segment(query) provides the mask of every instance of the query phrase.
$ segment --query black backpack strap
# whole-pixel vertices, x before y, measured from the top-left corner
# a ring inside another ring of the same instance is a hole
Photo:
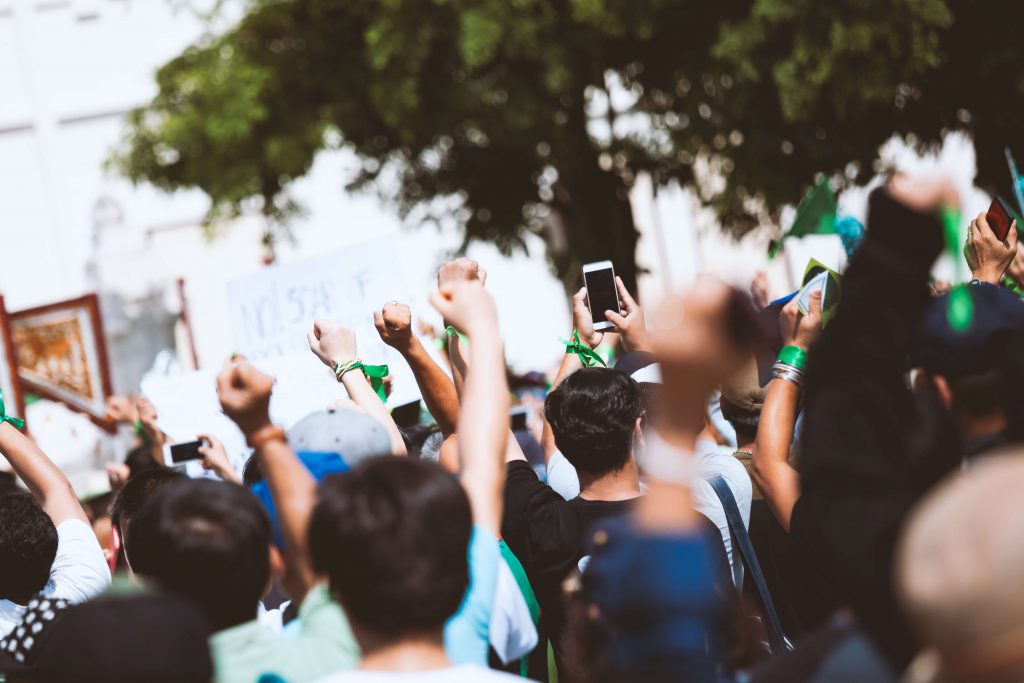
[[[781,623],[762,571],[733,493],[722,475],[715,475],[707,480],[722,503],[729,527],[733,553],[733,565],[745,565],[758,591],[764,610],[773,651],[777,653],[792,649],[792,646],[784,634]],[[742,590],[742,579],[738,589]],[[742,563],[736,561],[742,557]]]

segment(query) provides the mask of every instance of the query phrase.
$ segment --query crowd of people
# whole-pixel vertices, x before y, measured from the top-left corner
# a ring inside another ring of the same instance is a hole
[[[840,302],[824,326],[820,290],[803,312],[797,300],[769,304],[708,277],[646,311],[618,280],[619,311],[601,311],[615,331],[597,331],[585,288],[572,297],[573,331],[552,383],[507,373],[496,308],[480,265],[463,257],[442,266],[431,302],[444,319],[441,365],[418,338],[409,306],[388,301],[374,319],[380,337],[409,363],[429,418],[400,426],[380,398],[353,331],[327,320],[315,321],[307,341],[348,400],[283,429],[269,417],[274,380],[238,355],[226,361],[216,381],[221,408],[244,435],[252,456],[237,472],[216,438],[202,434],[203,478],[165,466],[156,410],[144,400],[116,400],[111,413],[138,426],[138,443],[124,464],[111,467],[112,496],[82,504],[59,468],[5,414],[0,422],[0,451],[19,481],[0,492],[0,676],[7,681],[162,681],[219,683],[577,681],[1010,683],[1024,681],[1024,610],[1014,598],[1024,546],[1016,528],[1024,478],[1019,388],[1023,383],[1024,302],[1002,282],[1020,277],[1016,229],[1000,242],[981,215],[971,221],[965,255],[974,279],[942,294],[929,274],[945,243],[941,213],[958,205],[951,184],[895,176],[870,195],[866,234],[843,276]],[[966,324],[950,310],[969,295]],[[613,368],[595,349],[616,346]]]

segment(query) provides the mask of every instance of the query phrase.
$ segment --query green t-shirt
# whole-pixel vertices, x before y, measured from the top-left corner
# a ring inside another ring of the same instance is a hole
[[[343,610],[330,596],[327,587],[321,584],[311,589],[300,607],[297,620],[299,628],[298,633],[288,632],[277,634],[255,620],[214,634],[209,641],[215,669],[217,683],[253,683],[265,674],[274,674],[291,683],[302,683],[316,680],[338,671],[356,668],[360,660],[360,651]]]

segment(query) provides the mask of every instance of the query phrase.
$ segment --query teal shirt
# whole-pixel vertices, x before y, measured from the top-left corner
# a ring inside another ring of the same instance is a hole
[[[316,680],[338,671],[356,668],[360,659],[360,652],[346,616],[340,606],[331,598],[325,585],[318,585],[309,591],[300,607],[297,620],[300,628],[287,634],[277,634],[255,620],[217,633],[209,638],[217,683],[253,683],[266,674],[276,675],[289,683],[303,683]]]

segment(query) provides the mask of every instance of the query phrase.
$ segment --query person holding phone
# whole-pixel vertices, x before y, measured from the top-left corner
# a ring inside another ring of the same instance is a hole
[[[989,212],[983,212],[971,221],[968,230],[967,243],[964,250],[964,254],[972,273],[972,282],[986,282],[999,287],[1003,277],[1017,253],[1018,234],[1015,221],[1012,221],[1004,239],[1000,239],[988,221]]]

